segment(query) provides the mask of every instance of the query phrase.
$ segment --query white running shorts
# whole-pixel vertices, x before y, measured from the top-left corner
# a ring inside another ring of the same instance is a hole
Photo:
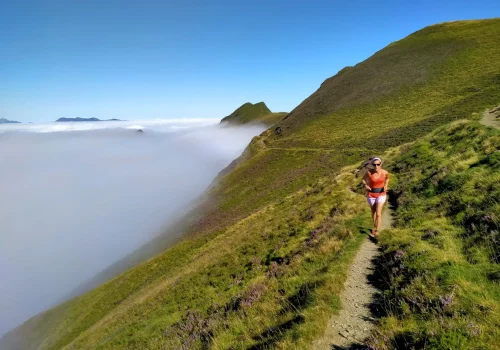
[[[385,203],[386,201],[386,195],[382,195],[376,198],[370,197],[368,196],[366,197],[368,202],[371,208],[375,203]]]

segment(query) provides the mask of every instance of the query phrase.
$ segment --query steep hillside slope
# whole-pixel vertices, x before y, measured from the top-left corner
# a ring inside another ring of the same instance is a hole
[[[343,166],[360,162],[367,156],[418,138],[440,125],[461,118],[477,119],[476,113],[497,104],[500,94],[500,19],[446,23],[428,27],[388,46],[360,64],[343,70],[328,80],[312,95],[273,127],[254,139],[243,155],[222,174],[209,191],[209,200],[198,210],[204,214],[192,221],[187,238],[162,254],[88,293],[36,317],[9,334],[3,341],[17,342],[23,348],[145,348],[229,348],[237,344],[254,349],[276,346],[282,348],[308,348],[308,342],[321,332],[331,312],[338,309],[338,296],[348,263],[361,238],[359,234],[368,219],[363,199],[345,188],[355,187],[354,167],[335,180]]]
[[[237,166],[233,163],[233,168],[211,192],[217,203],[196,227],[196,231],[211,232],[250,213],[274,198],[286,195],[302,187],[315,179],[336,172],[343,164],[352,164],[369,155],[379,153],[386,149],[415,139],[429,132],[439,125],[461,118],[480,118],[472,114],[497,104],[500,91],[500,18],[491,20],[452,22],[428,27],[390,45],[356,66],[343,70],[333,77],[326,80],[319,89],[270,130],[255,138]],[[280,134],[273,131],[280,126]]]
[[[374,335],[372,342],[379,349],[405,348],[456,349],[497,349],[500,338],[500,236],[500,131],[487,128],[476,122],[457,122],[432,134],[416,143],[402,148],[391,160],[391,171],[399,180],[394,190],[397,195],[396,227],[382,237],[383,256],[380,261],[381,280],[385,288],[384,299],[387,315],[382,320],[380,330]]]
[[[264,102],[261,102],[254,104],[248,102],[241,106],[228,116],[222,119],[220,123],[226,123],[230,125],[239,125],[243,124],[260,122],[268,125],[272,125],[286,115],[288,113],[282,112],[278,112],[274,113],[268,108]]]

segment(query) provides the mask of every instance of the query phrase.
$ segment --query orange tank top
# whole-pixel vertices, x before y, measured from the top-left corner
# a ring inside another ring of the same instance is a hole
[[[385,183],[386,178],[386,174],[381,174],[377,177],[375,177],[375,173],[368,172],[368,176],[370,181],[369,185],[372,189],[379,188],[383,188]],[[368,196],[374,198],[376,198],[382,195],[386,194],[385,190],[384,192],[375,193],[373,192],[368,192]]]

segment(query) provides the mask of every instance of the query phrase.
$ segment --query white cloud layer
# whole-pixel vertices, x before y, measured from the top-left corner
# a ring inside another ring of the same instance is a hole
[[[264,127],[232,128],[217,126],[214,120],[166,120],[83,123],[56,123],[41,125],[2,125],[0,129],[0,335],[37,313],[51,306],[83,282],[162,232],[165,227],[188,209],[190,202],[200,195],[218,173],[242,152],[253,136],[261,132]]]

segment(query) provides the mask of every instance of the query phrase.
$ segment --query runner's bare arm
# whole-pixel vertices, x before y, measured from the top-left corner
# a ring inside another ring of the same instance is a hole
[[[369,176],[368,178],[368,173],[365,173],[365,174],[362,180],[362,184],[364,185],[366,190],[369,191],[371,190],[370,186],[368,186]]]
[[[390,179],[390,176],[388,172],[386,170],[386,174],[384,186],[384,192],[386,192],[387,191]]]

